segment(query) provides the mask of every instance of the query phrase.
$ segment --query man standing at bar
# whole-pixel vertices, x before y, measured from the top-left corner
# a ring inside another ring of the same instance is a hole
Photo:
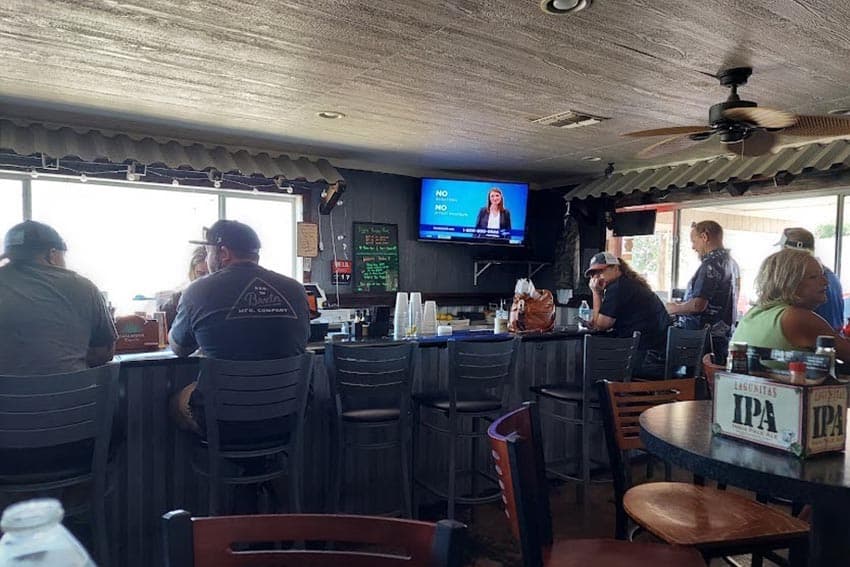
[[[833,271],[824,265],[824,275],[828,281],[827,302],[817,307],[814,312],[822,317],[834,330],[839,331],[843,325],[844,308],[842,287],[840,281]],[[803,227],[785,228],[777,245],[785,248],[800,249],[806,250],[814,254],[815,242],[814,235]]]
[[[692,224],[690,235],[692,249],[700,256],[701,263],[695,274],[688,283],[683,303],[666,303],[668,313],[677,317],[677,326],[692,330],[703,329],[707,324],[710,328],[711,344],[716,360],[725,360],[732,331],[737,318],[737,304],[740,281],[740,271],[737,264],[723,244],[723,229],[716,221],[707,220]]]
[[[258,266],[261,242],[252,227],[234,220],[219,220],[205,231],[204,240],[192,243],[206,245],[209,275],[194,282],[183,292],[169,337],[172,349],[180,357],[188,356],[199,348],[206,357],[229,360],[270,360],[304,354],[309,335],[309,313],[306,293],[303,286],[296,280]],[[200,393],[194,382],[176,395],[172,402],[172,413],[180,426],[201,433],[202,420],[195,418],[203,409]]]
[[[0,268],[0,375],[41,375],[73,372],[104,364],[112,359],[117,335],[112,318],[98,289],[92,282],[65,267],[66,244],[55,229],[45,224],[29,220],[12,227],[5,235],[3,259],[8,259],[8,263]]]

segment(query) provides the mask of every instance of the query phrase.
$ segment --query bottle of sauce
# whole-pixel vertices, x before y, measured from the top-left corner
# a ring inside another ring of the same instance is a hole
[[[844,337],[846,337],[850,338],[850,318],[848,318],[846,323],[842,328],[841,332]]]
[[[733,373],[746,374],[748,373],[748,364],[747,351],[748,347],[747,343],[739,342],[731,342],[729,345],[726,370]]]
[[[799,361],[790,362],[788,366],[790,374],[790,383],[794,385],[806,385],[806,375],[807,367],[805,362]]]
[[[825,355],[830,357],[829,368],[829,375],[834,378],[837,378],[836,369],[836,362],[835,339],[833,336],[823,335],[825,336],[818,336],[816,340],[816,349],[815,354],[820,355]]]

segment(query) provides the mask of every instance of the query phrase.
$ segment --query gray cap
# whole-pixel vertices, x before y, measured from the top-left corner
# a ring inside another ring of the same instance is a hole
[[[48,225],[36,221],[28,220],[13,226],[6,234],[4,240],[4,252],[0,259],[22,255],[26,255],[46,249],[53,248],[63,251],[67,251],[67,246],[56,230]]]
[[[780,239],[775,245],[787,248],[804,249],[814,251],[815,245],[815,240],[813,234],[805,228],[797,227],[784,229],[783,233]]]

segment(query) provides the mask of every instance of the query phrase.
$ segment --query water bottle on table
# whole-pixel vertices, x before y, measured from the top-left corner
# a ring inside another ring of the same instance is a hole
[[[587,301],[583,300],[580,305],[578,312],[579,320],[579,327],[589,328],[589,322],[592,315],[592,311]]]
[[[12,505],[3,512],[0,527],[4,534],[0,542],[0,567],[96,567],[82,545],[60,524],[65,513],[59,500],[45,498],[26,501]]]

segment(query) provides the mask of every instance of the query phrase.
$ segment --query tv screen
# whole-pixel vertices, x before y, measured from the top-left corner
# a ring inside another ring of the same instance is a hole
[[[528,185],[524,183],[514,183],[423,178],[421,193],[419,238],[424,240],[455,241],[478,243],[521,245],[525,238],[525,225],[528,195]]]
[[[613,217],[613,223],[612,230],[614,236],[627,236],[650,235],[654,234],[656,218],[656,210],[646,210],[644,211],[639,211],[615,213]]]

